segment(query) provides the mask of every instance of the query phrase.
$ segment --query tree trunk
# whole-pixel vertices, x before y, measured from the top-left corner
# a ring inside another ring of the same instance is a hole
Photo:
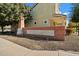
[[[1,26],[2,32],[3,34],[4,30],[4,26]]]
[[[78,27],[77,31],[78,29],[78,37],[79,35],[79,23],[77,29]]]
[[[77,29],[78,31],[77,27],[78,28],[76,23],[76,35],[77,33]]]

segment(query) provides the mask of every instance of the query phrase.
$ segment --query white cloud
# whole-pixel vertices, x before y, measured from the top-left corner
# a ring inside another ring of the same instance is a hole
[[[71,12],[63,12],[65,13],[61,13],[64,15],[67,15]]]
[[[68,15],[68,13],[63,13],[63,15]]]

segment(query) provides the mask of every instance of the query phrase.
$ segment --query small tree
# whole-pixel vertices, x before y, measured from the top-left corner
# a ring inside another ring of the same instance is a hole
[[[72,14],[71,21],[76,23],[76,29],[78,29],[79,27],[79,4],[75,4],[73,5],[74,7],[72,9]],[[79,29],[78,31],[78,36],[79,34]]]
[[[25,18],[25,24],[29,24],[33,18],[32,17],[31,11],[29,10],[28,10],[26,15],[24,16]]]
[[[2,33],[3,31],[4,26],[9,25],[10,25],[17,23],[19,20],[20,15],[22,18],[23,16],[25,20],[25,24],[26,23],[28,23],[30,19],[29,17],[31,17],[31,14],[26,12],[28,11],[27,7],[28,8],[25,4],[15,3],[7,3],[9,4],[5,3],[1,3],[0,6],[0,25],[2,29]],[[6,23],[7,20],[8,23]],[[28,22],[26,22],[26,21],[27,21]],[[14,23],[14,22],[15,22],[16,23]]]

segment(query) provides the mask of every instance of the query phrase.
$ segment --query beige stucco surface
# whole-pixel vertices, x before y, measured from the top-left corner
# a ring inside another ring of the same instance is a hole
[[[54,23],[49,20],[51,19],[55,22],[59,24],[56,26],[65,26],[66,24],[66,16],[59,14],[59,4],[55,3],[40,3],[38,4],[33,8],[32,13],[33,19],[29,25],[29,26],[34,27],[41,27],[50,26],[54,26],[52,24]],[[45,22],[46,20],[46,24]],[[36,24],[35,25],[35,23],[36,23]]]
[[[49,22],[48,19],[53,17],[53,16],[55,12],[55,4],[53,3],[54,4],[50,3],[39,3],[35,8],[34,7],[32,11],[33,21],[29,24],[32,26],[49,26]],[[44,21],[48,21],[47,22],[45,25]],[[34,24],[34,22],[37,22],[37,24]]]
[[[32,14],[35,16],[32,18],[36,20],[37,18],[38,20],[47,19],[51,17],[52,17],[52,16],[54,13],[54,4],[48,3],[41,3],[39,4],[33,9]]]
[[[50,21],[50,26],[64,26],[66,25],[66,16],[62,16],[64,15],[60,16],[54,16],[53,18],[49,19]],[[54,24],[55,22],[55,25]]]

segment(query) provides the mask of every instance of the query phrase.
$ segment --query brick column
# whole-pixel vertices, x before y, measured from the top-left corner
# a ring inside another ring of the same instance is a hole
[[[22,14],[21,13],[20,19],[18,23],[17,35],[22,35],[23,34],[23,30],[22,30],[24,27],[24,18]]]

